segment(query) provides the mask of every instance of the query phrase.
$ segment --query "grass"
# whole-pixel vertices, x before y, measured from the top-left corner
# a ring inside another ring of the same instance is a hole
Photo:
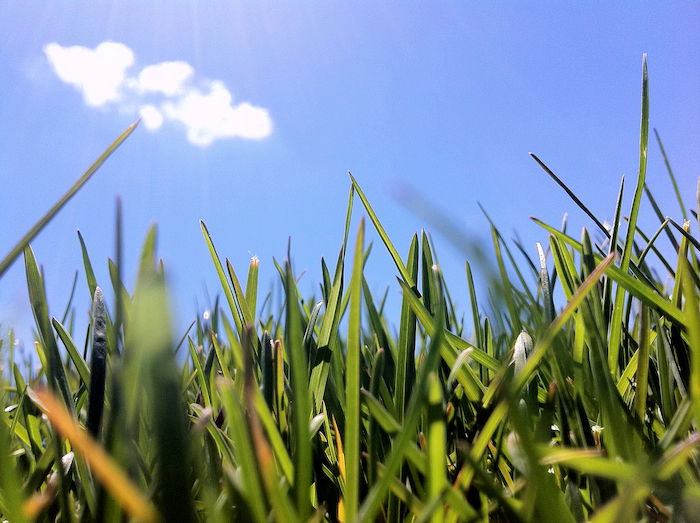
[[[467,322],[454,306],[427,235],[414,236],[403,258],[355,178],[351,177],[344,236],[334,268],[321,261],[320,297],[301,297],[291,264],[274,262],[285,299],[282,310],[273,310],[270,298],[258,292],[258,259],[252,259],[247,277],[240,280],[227,258],[222,262],[204,222],[201,226],[225,300],[194,321],[183,338],[174,338],[163,265],[156,261],[154,227],[144,241],[136,284],[130,289],[121,279],[121,212],[117,212],[117,256],[110,266],[111,282],[96,282],[87,248],[80,237],[87,283],[93,297],[91,329],[83,342],[66,323],[71,302],[61,320],[49,316],[42,273],[28,243],[131,131],[131,126],[0,264],[0,274],[23,252],[31,306],[36,321],[38,370],[19,367],[11,351],[3,352],[0,435],[0,516],[10,521],[356,521],[583,521],[692,520],[700,507],[700,472],[697,459],[700,416],[700,331],[698,242],[688,222],[680,226],[661,213],[645,183],[648,134],[648,78],[644,61],[639,166],[631,209],[622,209],[623,182],[609,229],[539,157],[532,156],[604,234],[600,245],[584,230],[580,239],[536,219],[549,242],[532,249],[508,242],[490,221],[498,274],[488,308],[480,304],[471,265],[465,264],[471,309]],[[362,273],[370,252],[365,243],[365,226],[373,227],[396,267],[402,302],[398,319],[385,314],[384,297],[372,295]],[[649,237],[636,224],[644,195],[651,201],[661,226]],[[685,207],[659,135],[655,132],[683,216],[698,215]],[[368,216],[352,239],[351,215],[359,209]],[[655,243],[662,234],[671,239],[672,255],[665,257]],[[106,307],[100,285],[113,287],[116,303]],[[667,268],[671,278],[660,277],[655,267]]]

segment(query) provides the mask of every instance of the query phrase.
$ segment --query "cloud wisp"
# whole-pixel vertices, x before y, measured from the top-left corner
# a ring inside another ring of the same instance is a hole
[[[61,81],[72,86],[81,93],[87,106],[98,108],[110,108],[125,112],[137,112],[146,128],[154,132],[167,124],[178,125],[185,130],[187,140],[195,146],[205,147],[217,140],[230,138],[261,139],[268,137],[272,131],[272,121],[267,109],[246,102],[234,103],[234,98],[223,81],[198,78],[195,70],[189,63],[182,61],[169,61],[145,66],[137,73],[132,75],[128,73],[135,63],[134,53],[128,46],[117,42],[102,42],[93,49],[81,46],[64,47],[55,42],[44,45],[44,52],[54,72]]]

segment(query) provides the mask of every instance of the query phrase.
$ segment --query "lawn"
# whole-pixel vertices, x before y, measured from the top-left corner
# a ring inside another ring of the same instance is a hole
[[[468,311],[456,310],[451,297],[464,289],[448,289],[428,235],[416,233],[409,245],[395,245],[357,180],[350,175],[344,238],[336,260],[321,260],[318,296],[302,296],[290,261],[273,262],[279,274],[278,289],[259,290],[257,257],[251,260],[247,275],[236,274],[202,221],[202,238],[222,287],[214,308],[193,321],[184,335],[172,324],[164,265],[155,254],[157,229],[153,226],[143,243],[136,282],[122,282],[121,209],[116,205],[117,252],[109,264],[110,281],[96,282],[88,248],[81,240],[85,279],[93,299],[86,340],[63,318],[50,317],[41,271],[29,243],[134,130],[129,127],[1,262],[0,277],[16,259],[23,258],[36,333],[36,369],[15,361],[11,339],[5,339],[1,351],[0,516],[9,521],[431,521],[692,521],[700,508],[700,480],[697,456],[700,416],[700,275],[697,213],[685,207],[670,166],[667,185],[678,195],[679,208],[668,212],[687,219],[679,224],[660,210],[645,183],[649,132],[647,63],[643,68],[639,162],[631,208],[622,208],[623,184],[609,225],[594,214],[540,158],[532,156],[589,219],[593,229],[573,238],[565,223],[556,227],[534,218],[542,228],[545,244],[525,245],[510,241],[491,223],[496,275],[489,296],[479,296],[471,263],[465,262],[465,279],[470,298]],[[394,259],[401,312],[394,317],[385,310],[385,296],[373,295],[362,272],[369,253],[366,231],[372,228],[381,240],[373,249]],[[637,223],[642,200],[650,201],[659,223],[655,231],[642,231]],[[356,231],[350,228],[352,213],[365,215]],[[276,308],[271,296],[281,289],[284,305]],[[114,303],[106,303],[102,289],[110,288]],[[655,134],[659,152],[666,158],[659,135]],[[71,310],[71,302],[51,310]],[[656,247],[663,238],[672,249]]]

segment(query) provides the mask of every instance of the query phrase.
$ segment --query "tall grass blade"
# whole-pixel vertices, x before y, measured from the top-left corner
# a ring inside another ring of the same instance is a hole
[[[642,95],[641,101],[642,109],[640,139],[639,169],[637,183],[630,212],[627,232],[619,269],[626,274],[629,270],[639,209],[645,184],[646,176],[648,140],[649,102],[647,60],[645,53],[643,60]],[[622,322],[623,301],[625,296],[623,287],[618,286],[616,293],[613,307],[608,348],[608,366],[615,376],[619,374],[618,365],[618,357],[622,332],[621,328]]]
[[[357,521],[359,502],[360,470],[360,375],[361,323],[362,280],[364,241],[364,221],[361,220],[357,236],[350,287],[350,310],[346,362],[346,400],[345,435],[344,444],[346,465],[345,512],[347,521],[352,522]]]
[[[102,154],[74,184],[54,205],[18,242],[0,262],[0,278],[14,261],[25,249],[34,238],[53,218],[90,178],[107,159],[135,129],[139,122],[137,121],[128,127]]]
[[[81,453],[89,464],[94,474],[130,515],[144,522],[156,522],[161,521],[160,515],[154,507],[118,466],[90,436],[80,428],[70,414],[56,397],[48,391],[39,389],[34,392],[39,401],[38,405],[47,416],[58,432],[68,439],[75,450]]]
[[[91,347],[91,365],[88,402],[87,430],[96,440],[99,435],[104,407],[105,391],[107,346],[106,335],[106,315],[103,292],[100,288],[96,286],[92,308]]]

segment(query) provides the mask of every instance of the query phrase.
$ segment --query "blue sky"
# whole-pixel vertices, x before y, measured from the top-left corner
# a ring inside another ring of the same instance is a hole
[[[320,278],[319,257],[335,260],[341,239],[350,170],[356,176],[401,252],[405,252],[412,232],[431,225],[400,201],[401,187],[411,186],[477,238],[487,239],[487,224],[476,203],[480,201],[507,235],[516,230],[535,256],[534,241],[546,242],[546,235],[527,219],[532,214],[557,225],[566,211],[576,227],[591,225],[527,155],[533,150],[601,216],[611,216],[621,174],[627,174],[629,203],[637,170],[642,52],[649,53],[651,126],[659,129],[688,205],[692,205],[700,160],[700,3],[653,3],[441,2],[322,2],[5,2],[0,6],[0,152],[2,193],[0,251],[6,251],[124,128],[142,114],[142,125],[32,245],[44,270],[53,314],[61,314],[75,269],[81,269],[77,306],[82,321],[87,315],[87,295],[76,229],[83,233],[101,285],[108,287],[106,258],[113,255],[114,199],[122,196],[125,216],[127,283],[131,283],[140,245],[151,222],[159,223],[159,249],[171,281],[178,318],[183,323],[195,314],[195,300],[204,308],[206,287],[213,296],[218,286],[197,222],[204,218],[220,251],[243,273],[252,254],[261,258],[261,291],[275,280],[272,256],[283,260],[290,235],[296,270],[309,269],[301,288],[310,291]],[[21,261],[0,282],[0,323],[26,332],[31,321]],[[465,307],[464,254],[435,233],[440,260],[457,302]],[[650,143],[648,182],[668,214],[680,219],[656,144]],[[367,270],[373,288],[399,294],[388,254],[377,243]]]

